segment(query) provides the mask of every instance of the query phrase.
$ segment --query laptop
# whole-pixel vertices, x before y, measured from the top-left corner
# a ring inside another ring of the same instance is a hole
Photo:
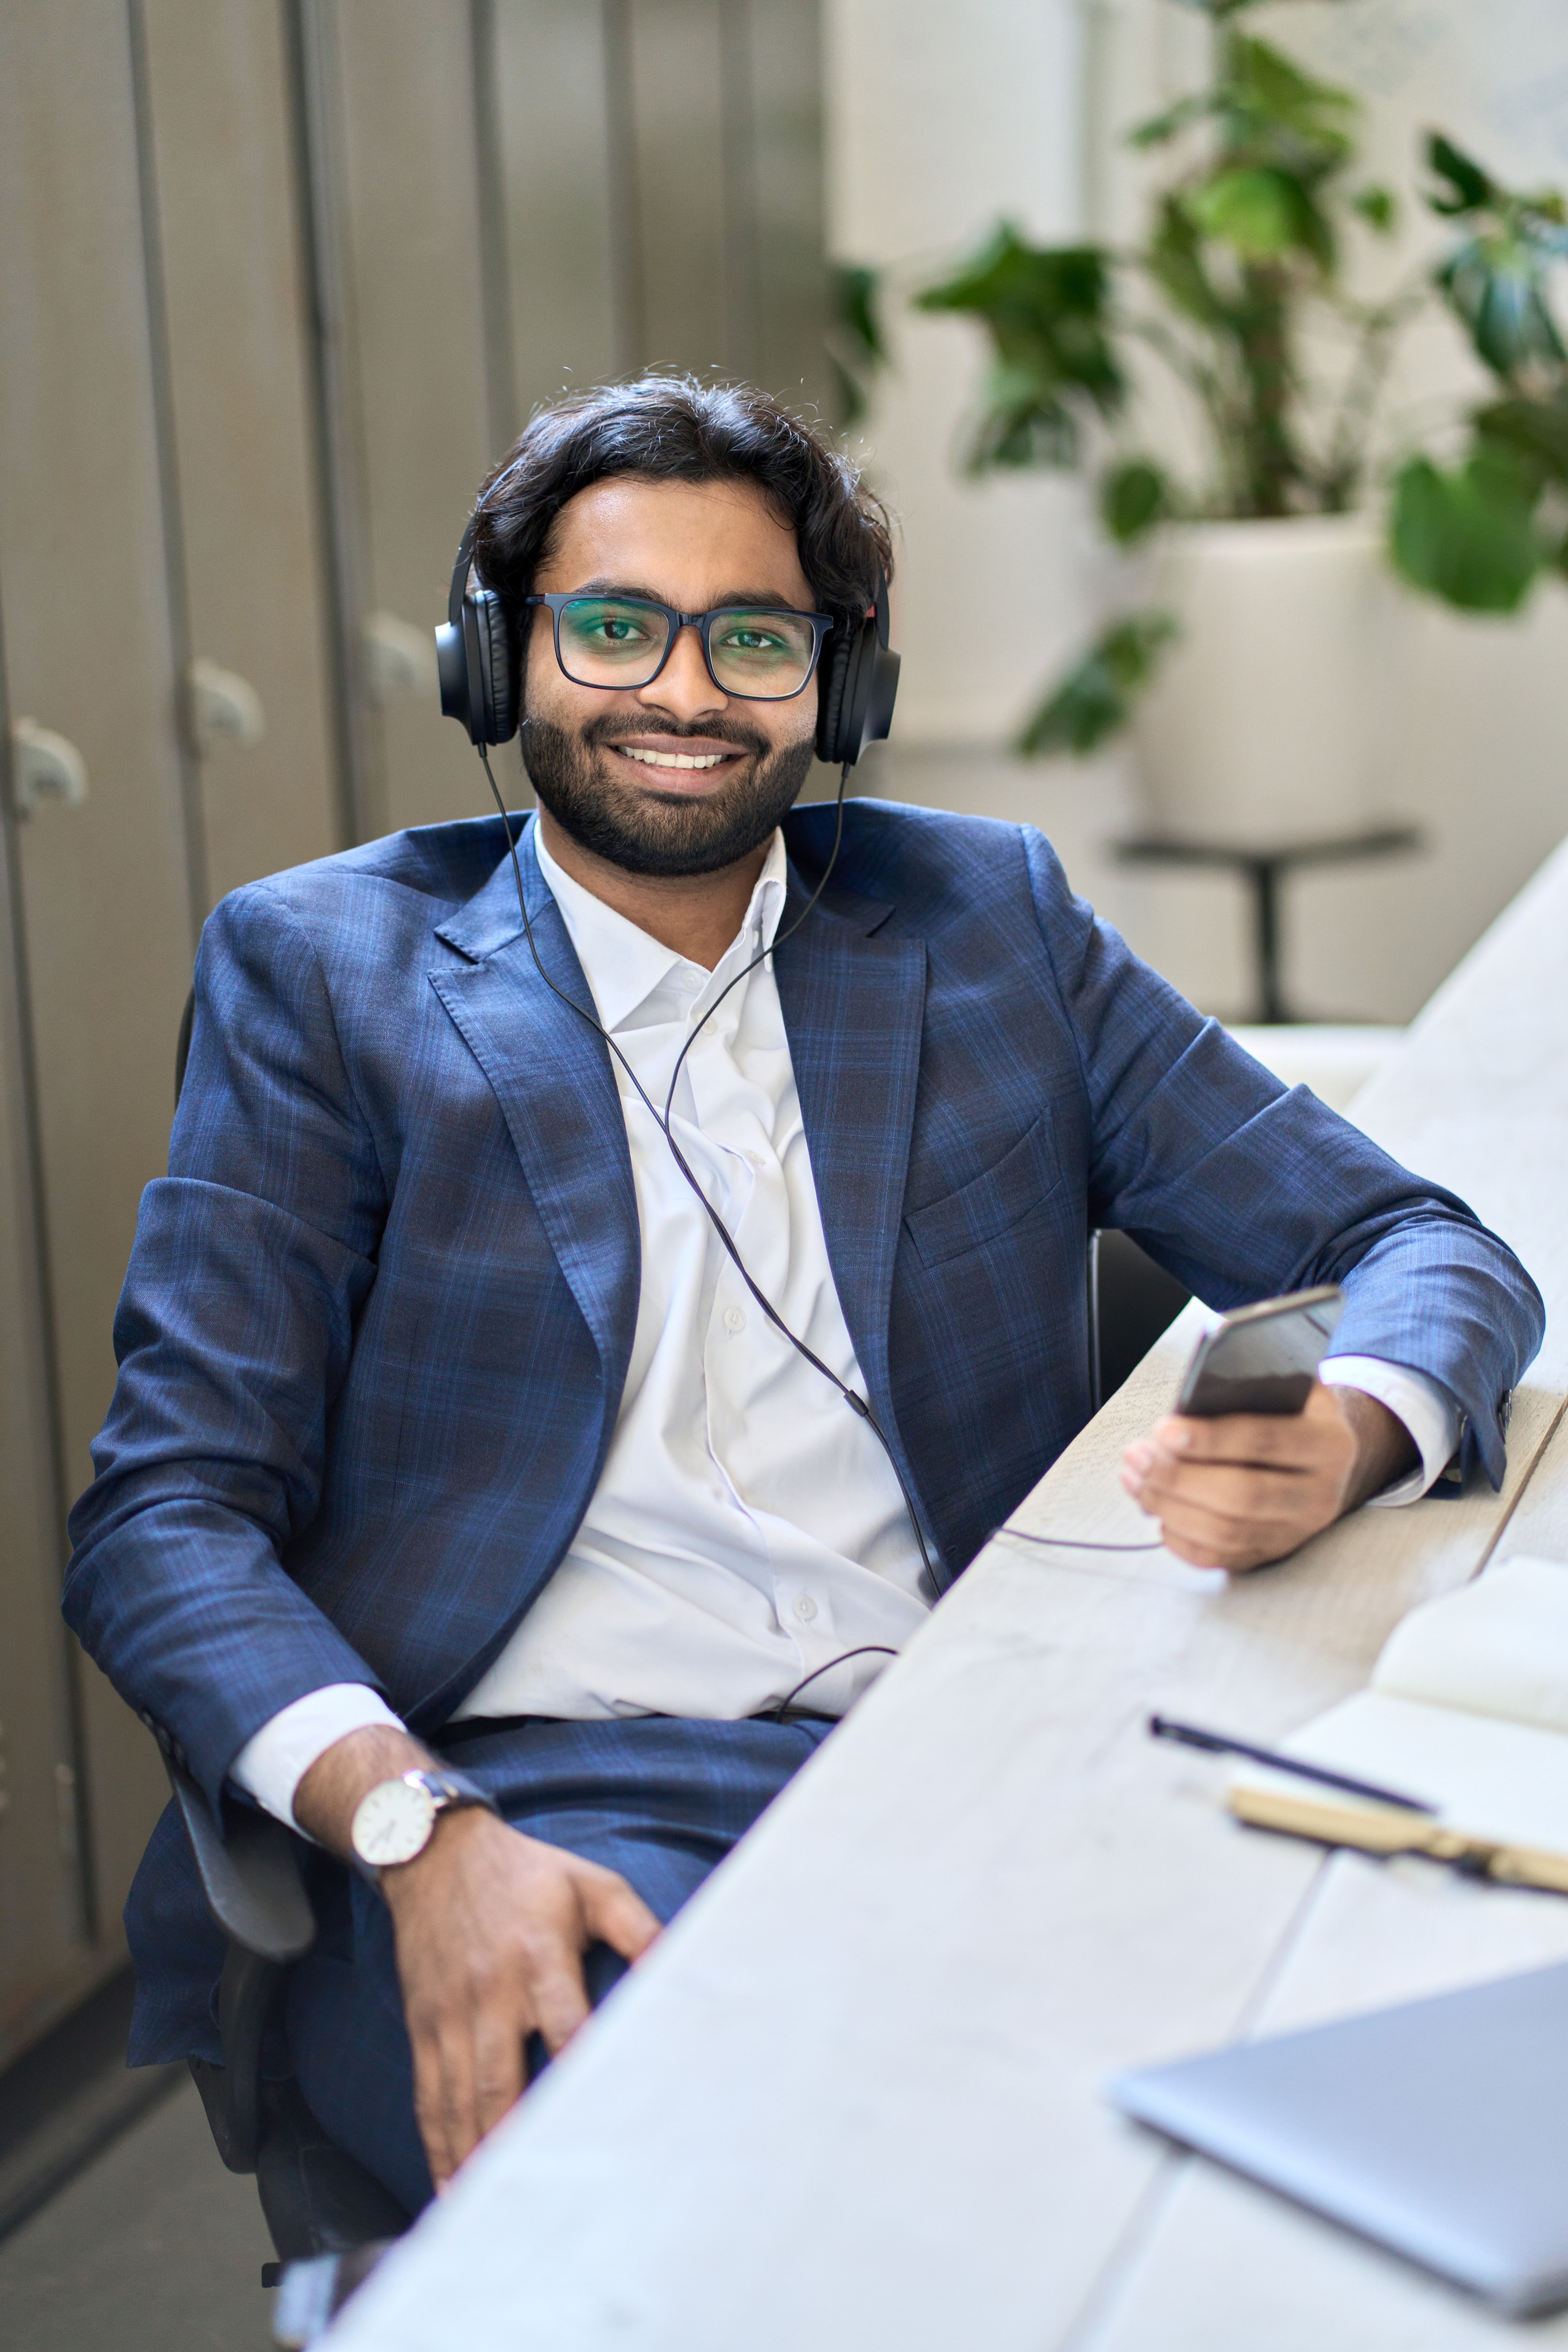
[[[1535,2315],[1568,2304],[1568,1963],[1312,2029],[1117,2077],[1108,2095],[1127,2115],[1465,2287],[1511,2316]]]

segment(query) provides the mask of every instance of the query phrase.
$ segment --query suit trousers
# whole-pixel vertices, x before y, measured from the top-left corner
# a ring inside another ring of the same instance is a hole
[[[620,1873],[663,1922],[670,1919],[833,1727],[821,1717],[789,1722],[642,1717],[604,1721],[538,1721],[464,1741],[452,1761],[487,1790],[513,1827]],[[413,2214],[431,2199],[433,2186],[413,2116],[411,2049],[402,2012],[390,1915],[376,1891],[356,1877],[343,1877],[322,1906],[319,1940],[292,1973],[286,2005],[289,2056],[304,2096],[325,2133],[373,2173]],[[585,1965],[590,1997],[596,2004],[626,1970],[621,1958],[601,1943],[590,1948]],[[547,2061],[537,2035],[528,2047],[530,2079]]]

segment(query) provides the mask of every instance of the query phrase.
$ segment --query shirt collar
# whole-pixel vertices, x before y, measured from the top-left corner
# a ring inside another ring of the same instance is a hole
[[[534,826],[533,845],[540,871],[558,905],[604,1026],[612,1031],[689,961],[639,928],[563,871],[546,847],[540,826]],[[783,909],[787,887],[787,856],[782,833],[776,828],[738,934],[714,971],[729,980],[731,963],[753,958],[762,947],[771,947]]]

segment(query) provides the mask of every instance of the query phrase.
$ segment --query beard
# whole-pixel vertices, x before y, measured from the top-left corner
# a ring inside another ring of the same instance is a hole
[[[812,738],[775,747],[758,731],[725,718],[690,732],[731,743],[753,756],[734,781],[697,798],[624,786],[604,772],[598,748],[628,731],[626,719],[606,716],[573,731],[524,714],[521,734],[523,763],[540,803],[577,845],[627,872],[644,877],[686,877],[711,873],[735,864],[768,842],[805,783],[814,753]],[[669,735],[674,748],[686,731],[641,719],[635,733]]]

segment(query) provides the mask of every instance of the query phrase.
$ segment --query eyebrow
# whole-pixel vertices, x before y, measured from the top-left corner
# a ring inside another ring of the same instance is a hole
[[[811,614],[816,606],[798,607],[777,588],[744,587],[719,596],[706,610],[715,611],[735,606]],[[651,587],[597,577],[565,593],[572,594],[637,598],[668,606],[671,601]]]

